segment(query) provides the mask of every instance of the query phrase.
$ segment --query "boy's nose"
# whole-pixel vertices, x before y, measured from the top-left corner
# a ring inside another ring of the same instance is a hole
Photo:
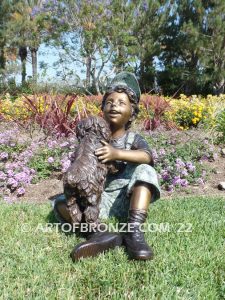
[[[112,102],[111,105],[111,107],[115,107],[119,104],[116,102]]]

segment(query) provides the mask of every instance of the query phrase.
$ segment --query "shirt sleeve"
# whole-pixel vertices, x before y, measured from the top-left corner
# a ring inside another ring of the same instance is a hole
[[[131,150],[142,150],[149,154],[149,155],[151,159],[150,163],[148,163],[152,166],[154,166],[154,160],[153,162],[152,152],[147,142],[141,135],[137,134],[136,133],[134,140],[134,141],[131,147]]]

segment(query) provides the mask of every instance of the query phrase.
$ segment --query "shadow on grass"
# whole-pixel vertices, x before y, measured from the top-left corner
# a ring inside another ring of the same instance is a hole
[[[46,217],[46,222],[54,224],[59,224],[60,222],[59,230],[60,228],[61,233],[65,234],[66,236],[70,236],[75,234],[78,238],[88,238],[86,237],[90,234],[87,232],[88,233],[84,232],[81,233],[77,227],[73,228],[74,226],[61,218],[61,220],[59,219],[57,219],[57,217],[53,209],[52,209]],[[57,199],[64,198],[64,194],[60,193],[53,196],[49,197],[49,199],[53,204],[53,201]]]

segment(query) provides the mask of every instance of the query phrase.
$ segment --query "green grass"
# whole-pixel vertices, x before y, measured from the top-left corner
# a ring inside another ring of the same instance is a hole
[[[146,232],[147,241],[153,246],[155,256],[154,260],[145,262],[129,261],[123,249],[121,248],[108,252],[97,257],[86,259],[73,264],[68,255],[75,244],[82,240],[73,235],[66,235],[53,229],[48,232],[43,232],[40,225],[55,221],[51,213],[51,208],[49,204],[10,204],[1,203],[0,218],[0,299],[151,299],[225,299],[225,291],[224,280],[225,276],[224,241],[224,198],[198,198],[194,197],[171,200],[161,200],[152,205],[150,211],[148,219],[149,223],[169,223],[169,232]],[[181,223],[185,223],[186,230],[189,222],[192,226],[190,232],[178,232]],[[26,228],[22,229],[21,225],[28,224]]]

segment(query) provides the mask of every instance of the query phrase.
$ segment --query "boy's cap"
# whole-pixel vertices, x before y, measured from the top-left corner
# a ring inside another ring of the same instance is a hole
[[[141,93],[138,81],[135,75],[134,74],[129,72],[124,71],[122,72],[117,74],[112,81],[110,85],[110,87],[123,86],[126,88],[130,89],[135,93],[137,100],[137,104],[138,104],[140,99]]]

